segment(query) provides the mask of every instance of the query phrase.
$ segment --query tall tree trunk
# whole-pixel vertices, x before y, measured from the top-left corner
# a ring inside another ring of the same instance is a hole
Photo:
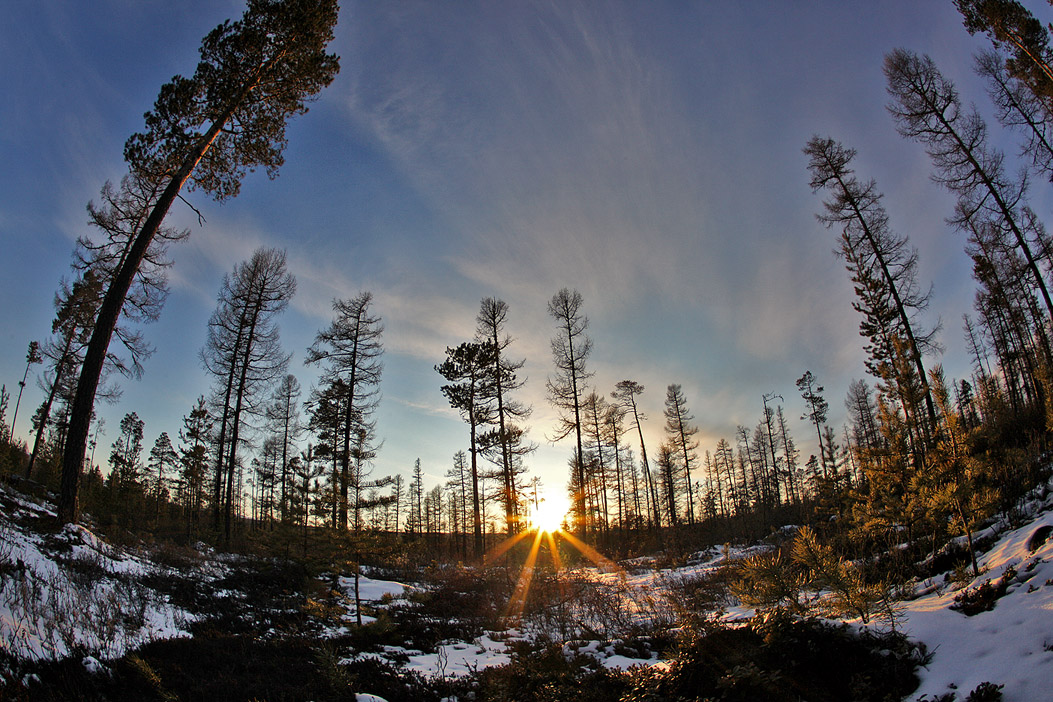
[[[64,454],[58,508],[59,518],[66,523],[76,522],[79,517],[78,488],[96,395],[109,345],[129,290],[153,240],[185,182],[219,135],[239,104],[255,85],[254,81],[241,92],[201,138],[172,176],[131,245],[126,259],[113,277],[99,310],[83,363],[72,408]]]

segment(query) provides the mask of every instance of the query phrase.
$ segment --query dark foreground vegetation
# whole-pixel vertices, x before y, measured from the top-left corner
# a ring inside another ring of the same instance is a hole
[[[413,548],[389,548],[387,561],[369,570],[373,575],[413,579],[420,587],[406,597],[366,611],[377,620],[360,626],[348,625],[332,580],[338,554],[368,543],[347,544],[311,558],[279,555],[301,534],[276,532],[243,546],[255,555],[224,555],[230,566],[221,578],[210,580],[199,574],[205,559],[197,550],[165,542],[143,547],[153,560],[169,567],[163,576],[150,576],[145,584],[196,615],[187,638],[153,641],[95,667],[84,665],[89,651],[75,652],[59,661],[27,662],[5,655],[0,663],[0,696],[6,700],[355,700],[355,693],[368,692],[390,700],[564,700],[569,694],[584,700],[720,699],[725,700],[898,700],[916,687],[915,667],[925,659],[925,650],[896,633],[863,633],[776,607],[746,623],[729,627],[717,622],[712,615],[728,597],[727,585],[740,577],[737,564],[685,584],[643,622],[624,616],[632,605],[616,587],[591,580],[580,572],[556,572],[549,566],[538,569],[520,617],[507,616],[524,554],[513,552],[508,563],[482,568],[437,564],[410,557]],[[507,632],[511,623],[537,634],[510,642],[511,662],[458,677],[438,675],[429,679],[400,667],[398,658],[374,660],[360,655],[394,646],[428,652],[448,641],[469,641],[485,632]],[[619,653],[638,658],[661,657],[669,667],[612,671],[566,642],[580,637],[601,639]],[[51,521],[44,516],[35,522],[23,521],[19,528],[47,530]],[[387,540],[373,536],[374,547]]]

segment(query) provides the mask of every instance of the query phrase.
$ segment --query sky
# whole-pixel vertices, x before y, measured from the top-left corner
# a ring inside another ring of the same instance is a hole
[[[662,440],[665,388],[680,383],[698,427],[702,452],[762,419],[764,394],[778,395],[804,460],[817,447],[794,381],[809,369],[825,389],[831,423],[840,434],[849,382],[866,376],[851,285],[833,250],[837,236],[815,220],[822,198],[810,191],[803,146],[816,133],[857,149],[856,173],[877,180],[893,227],[919,249],[919,279],[935,291],[924,324],[943,322],[941,362],[951,378],[969,377],[960,317],[971,310],[974,288],[961,236],[944,224],[954,201],[930,179],[930,162],[919,145],[900,139],[889,115],[881,67],[884,54],[899,46],[930,55],[970,103],[991,114],[983,87],[972,71],[972,57],[988,40],[967,35],[950,0],[857,2],[343,2],[332,50],[341,56],[341,72],[307,112],[289,123],[286,162],[275,181],[258,172],[245,179],[240,197],[220,205],[195,192],[185,194],[206,220],[177,203],[168,222],[192,230],[188,240],[172,248],[171,294],[160,320],[143,330],[155,350],[140,381],[124,381],[119,403],[101,407],[103,465],[123,414],[134,411],[144,420],[147,449],[163,430],[174,438],[196,399],[211,386],[198,358],[223,276],[261,245],[285,248],[299,290],[280,322],[293,373],[308,391],[318,370],[302,366],[306,348],[331,319],[331,301],[371,290],[386,331],[375,475],[407,474],[420,457],[427,487],[443,481],[455,452],[467,448],[468,427],[446,404],[435,369],[447,348],[472,338],[480,300],[493,295],[509,303],[510,354],[526,360],[521,400],[533,406],[529,436],[539,446],[526,465],[554,490],[565,483],[572,442],[551,443],[557,415],[546,399],[545,381],[553,372],[547,302],[563,286],[581,292],[594,346],[588,365],[596,392],[608,396],[617,381],[630,378],[644,384],[645,437],[652,452]],[[10,2],[0,34],[0,301],[0,380],[16,396],[29,341],[48,336],[58,282],[68,276],[74,239],[90,232],[85,209],[106,181],[118,182],[125,171],[121,150],[167,79],[194,71],[201,36],[245,8],[238,0]],[[27,435],[30,415],[42,400],[34,366],[20,405],[16,435]],[[1033,185],[1032,205],[1043,216],[1050,214],[1048,184]],[[1016,141],[994,129],[1013,157]],[[1050,8],[1040,3],[1032,11],[1047,22]]]

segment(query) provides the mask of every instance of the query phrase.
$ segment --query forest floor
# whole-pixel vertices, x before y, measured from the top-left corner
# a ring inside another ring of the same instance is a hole
[[[0,699],[370,699],[526,699],[550,699],[561,684],[587,688],[585,699],[616,699],[666,676],[685,675],[691,616],[731,627],[739,626],[755,613],[707,587],[728,563],[772,546],[720,547],[693,555],[674,568],[647,557],[618,565],[526,569],[516,562],[484,568],[437,564],[423,569],[362,569],[357,573],[312,571],[292,560],[217,552],[201,543],[187,548],[163,543],[116,547],[85,526],[56,527],[54,506],[0,484]],[[1015,523],[996,522],[975,538],[990,545],[980,558],[981,576],[974,578],[957,569],[917,582],[897,604],[896,629],[922,645],[891,653],[886,642],[876,647],[880,654],[906,657],[916,679],[905,687],[908,700],[1003,700],[1019,702],[1047,699],[1053,680],[1053,499],[1048,484],[1018,508]],[[774,684],[781,673],[749,669],[756,685]],[[852,632],[887,629],[889,625],[846,621]],[[736,676],[724,675],[722,699],[734,699]],[[815,692],[798,695],[803,699],[838,699]],[[529,686],[544,678],[535,695]]]

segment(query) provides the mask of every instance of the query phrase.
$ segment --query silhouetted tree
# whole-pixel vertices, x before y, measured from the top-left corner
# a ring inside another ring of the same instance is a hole
[[[647,497],[649,518],[654,528],[660,528],[661,522],[658,507],[658,501],[657,490],[649,467],[645,443],[642,431],[642,421],[647,417],[639,410],[636,399],[644,390],[644,385],[632,380],[624,380],[618,382],[612,397],[618,400],[631,412],[634,426],[637,430],[641,450],[642,470],[645,486],[645,493]]]
[[[337,522],[342,530],[347,528],[349,492],[354,441],[358,439],[360,430],[365,430],[367,438],[372,436],[373,426],[371,417],[376,408],[383,365],[381,361],[383,350],[381,339],[384,330],[380,317],[371,313],[372,293],[362,292],[353,298],[333,301],[334,319],[330,326],[318,333],[313,344],[308,350],[305,362],[309,364],[324,363],[323,380],[343,392],[339,402],[342,409],[340,445],[333,448],[338,452],[340,464],[339,489],[340,504]]]
[[[236,265],[232,274],[224,277],[217,308],[210,319],[206,344],[201,354],[204,367],[214,378],[213,395],[219,427],[217,442],[217,465],[213,494],[214,520],[217,527],[222,514],[225,536],[229,539],[235,501],[235,475],[238,465],[237,454],[246,413],[259,412],[260,393],[274,380],[285,374],[289,358],[280,345],[277,317],[287,306],[296,289],[295,277],[287,270],[285,251],[260,247],[248,261]]]
[[[162,433],[157,437],[149,455],[148,468],[150,472],[147,484],[148,491],[154,502],[154,520],[158,519],[162,505],[168,502],[169,497],[168,484],[171,479],[169,475],[177,466],[178,456],[166,431]]]
[[[43,363],[43,358],[40,353],[40,346],[38,341],[31,341],[29,344],[26,359],[26,368],[23,379],[18,383],[19,387],[19,391],[12,417],[9,436],[14,437],[15,425],[22,395],[31,365]]]
[[[493,423],[496,419],[494,360],[497,350],[492,341],[478,342],[465,342],[456,347],[447,347],[447,359],[434,369],[450,383],[442,386],[441,391],[454,409],[458,411],[469,425],[469,448],[472,485],[474,545],[476,557],[481,557],[484,549],[481,501],[482,497],[479,484],[480,472],[478,463],[480,428]]]
[[[548,378],[547,385],[549,398],[560,414],[553,441],[559,441],[573,433],[576,440],[574,459],[574,483],[581,492],[574,494],[573,499],[577,530],[583,536],[588,530],[584,491],[586,484],[583,449],[581,405],[585,390],[585,382],[592,374],[587,371],[586,362],[592,347],[592,340],[585,334],[589,322],[581,310],[583,302],[581,293],[563,288],[553,296],[548,305],[549,314],[557,321],[557,334],[553,337],[551,345],[556,374]]]
[[[180,431],[180,449],[179,456],[181,467],[181,501],[187,521],[188,534],[192,534],[199,520],[209,463],[211,459],[210,448],[213,442],[212,431],[214,423],[205,399],[202,395],[197,401],[189,414],[183,417],[183,427]]]
[[[871,358],[871,372],[898,385],[898,394],[905,411],[911,412],[923,435],[928,435],[935,426],[935,409],[928,386],[922,357],[924,352],[938,348],[934,341],[935,330],[923,333],[913,316],[927,308],[929,292],[922,293],[917,282],[917,253],[905,237],[895,235],[889,228],[887,215],[873,180],[863,183],[856,178],[850,164],[856,153],[831,139],[812,137],[803,152],[809,156],[810,184],[814,192],[826,190],[830,198],[823,202],[825,212],[816,216],[828,228],[838,227],[842,231],[839,253],[845,260],[856,288],[857,299],[852,306],[863,315],[859,332],[872,341],[867,350]],[[918,411],[905,387],[911,380],[894,373],[897,337],[903,339],[905,356],[911,363],[922,388],[922,397],[929,421],[917,416]]]
[[[142,467],[141,460],[144,423],[134,411],[125,415],[120,424],[120,434],[111,447],[110,461],[111,469],[109,480],[112,490],[116,495],[127,496],[141,487],[140,482]]]
[[[523,386],[525,379],[517,377],[517,373],[525,364],[525,360],[512,361],[505,353],[513,340],[505,331],[509,306],[504,301],[490,297],[482,300],[477,320],[476,340],[489,341],[494,347],[493,361],[494,393],[496,405],[496,445],[499,450],[503,487],[502,496],[505,508],[506,529],[507,535],[512,535],[516,522],[518,501],[514,465],[517,452],[521,455],[523,430],[516,424],[527,418],[531,411],[529,407],[511,398],[509,394]]]
[[[885,56],[884,70],[892,100],[887,109],[895,117],[899,134],[923,144],[935,167],[934,179],[958,197],[955,213],[949,221],[963,231],[970,232],[981,223],[989,223],[1001,237],[1007,237],[1026,259],[1031,282],[1040,293],[1049,316],[1053,321],[1053,301],[1027,236],[1022,215],[1027,189],[1027,179],[1023,171],[1016,179],[1005,175],[1002,153],[988,144],[986,123],[975,109],[964,112],[954,85],[939,72],[931,58],[898,48]]]
[[[809,420],[816,428],[819,443],[822,466],[825,475],[827,468],[825,461],[823,444],[822,427],[826,421],[829,405],[822,395],[824,388],[816,383],[814,377],[810,371],[806,371],[803,375],[795,381],[796,385],[807,405],[808,411],[800,418]]]
[[[271,405],[267,409],[267,418],[270,422],[273,435],[278,439],[281,450],[281,461],[280,474],[281,478],[280,507],[281,520],[285,521],[288,517],[290,495],[289,474],[289,466],[290,454],[294,454],[297,439],[302,431],[299,403],[301,391],[300,385],[295,376],[286,373],[273,393]]]

